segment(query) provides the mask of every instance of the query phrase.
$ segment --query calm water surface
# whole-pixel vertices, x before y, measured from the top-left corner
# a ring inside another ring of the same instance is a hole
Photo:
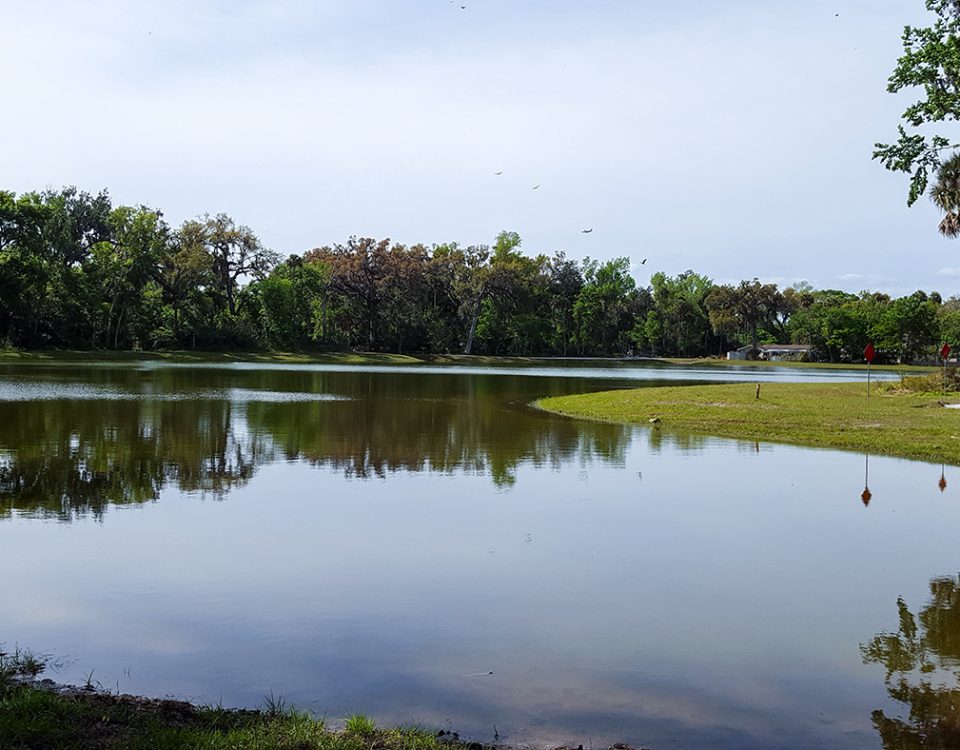
[[[653,748],[879,748],[921,721],[957,722],[953,675],[960,667],[959,476],[949,467],[847,453],[673,435],[664,430],[578,422],[537,412],[527,404],[541,396],[675,381],[846,378],[850,373],[583,366],[503,369],[75,364],[0,366],[0,566],[0,640],[55,654],[64,662],[57,679],[82,683],[89,674],[107,689],[257,707],[269,693],[333,719],[361,710],[384,722],[450,727],[478,740],[537,744],[626,742]]]

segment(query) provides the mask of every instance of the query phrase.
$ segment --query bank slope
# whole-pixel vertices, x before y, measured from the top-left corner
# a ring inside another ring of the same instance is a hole
[[[572,417],[617,422],[652,424],[655,429],[749,440],[785,443],[864,452],[960,465],[960,409],[942,408],[936,394],[913,394],[874,390],[868,401],[864,383],[830,383],[824,384],[762,383],[758,399],[756,383],[653,387],[546,398],[538,402],[540,409]]]

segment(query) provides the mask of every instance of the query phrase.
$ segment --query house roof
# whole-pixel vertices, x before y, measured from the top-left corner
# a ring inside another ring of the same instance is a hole
[[[802,352],[812,350],[814,346],[807,344],[759,344],[756,349],[763,352]],[[737,349],[737,351],[744,352],[748,352],[754,350],[753,345],[747,345]]]
[[[812,349],[812,345],[806,344],[762,344],[758,347],[763,351],[808,351]]]

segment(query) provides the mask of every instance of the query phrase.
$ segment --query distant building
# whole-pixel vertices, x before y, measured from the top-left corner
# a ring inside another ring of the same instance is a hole
[[[755,347],[748,345],[741,347],[736,350],[727,352],[726,359],[731,360],[748,360],[755,359],[771,361],[794,360],[805,360],[809,357],[813,347],[807,344],[762,344]]]

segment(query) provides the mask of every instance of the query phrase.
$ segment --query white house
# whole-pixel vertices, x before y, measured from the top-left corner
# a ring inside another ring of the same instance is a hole
[[[726,359],[731,360],[741,360],[756,359],[772,361],[780,361],[786,359],[802,359],[810,355],[813,347],[807,344],[761,344],[754,348],[751,344],[741,347],[734,351],[727,352]]]

